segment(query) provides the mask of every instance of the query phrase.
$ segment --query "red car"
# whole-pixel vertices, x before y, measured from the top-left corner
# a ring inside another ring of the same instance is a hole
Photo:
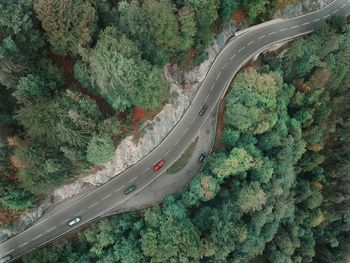
[[[165,162],[164,160],[161,160],[157,162],[154,166],[154,171],[158,171],[160,168],[164,166]]]

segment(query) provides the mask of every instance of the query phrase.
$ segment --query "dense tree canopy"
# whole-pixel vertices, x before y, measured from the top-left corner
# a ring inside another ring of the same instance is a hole
[[[202,171],[195,175],[189,186],[180,193],[165,198],[162,205],[140,211],[116,216],[96,224],[79,235],[78,239],[60,244],[52,249],[43,249],[25,258],[25,262],[39,262],[43,254],[52,262],[73,261],[80,257],[86,262],[241,262],[255,261],[258,255],[271,262],[346,262],[350,252],[349,227],[349,138],[349,83],[350,70],[349,59],[350,27],[337,18],[333,18],[321,29],[310,36],[295,41],[277,55],[265,53],[255,68],[247,68],[237,75],[226,98],[225,124],[222,150],[211,155],[207,160]],[[249,112],[242,118],[242,112]]]

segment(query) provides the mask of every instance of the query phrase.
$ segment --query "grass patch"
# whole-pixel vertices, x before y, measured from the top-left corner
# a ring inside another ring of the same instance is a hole
[[[188,147],[178,160],[170,167],[167,169],[167,173],[169,174],[173,174],[178,172],[182,170],[186,165],[191,157],[197,145],[199,138],[197,137],[195,141],[188,146]]]

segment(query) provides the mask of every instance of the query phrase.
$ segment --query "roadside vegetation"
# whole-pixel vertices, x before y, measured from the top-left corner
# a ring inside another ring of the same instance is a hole
[[[22,211],[36,206],[42,197],[74,177],[86,173],[94,166],[100,165],[112,158],[116,146],[127,134],[137,134],[132,127],[139,127],[139,123],[132,123],[134,110],[153,113],[168,101],[170,94],[168,85],[163,73],[165,63],[177,63],[182,67],[188,68],[206,59],[205,49],[225,22],[229,21],[232,13],[239,9],[249,10],[247,20],[252,23],[266,19],[274,12],[279,1],[256,0],[252,1],[240,0],[231,1],[223,0],[184,1],[156,0],[137,1],[47,0],[1,0],[0,7],[0,207],[0,219],[6,217],[10,223]]]
[[[199,138],[197,137],[194,142],[191,143],[183,153],[179,159],[170,167],[166,170],[166,173],[170,174],[174,174],[182,170],[187,164],[191,158],[197,146]]]
[[[93,225],[72,240],[57,243],[53,247],[41,249],[24,258],[25,263],[46,262],[224,262],[246,262],[258,256],[274,263],[299,262],[347,262],[350,256],[349,183],[350,108],[349,104],[350,50],[350,27],[345,18],[333,17],[326,25],[311,35],[294,41],[286,48],[277,53],[263,55],[256,66],[246,68],[237,75],[227,96],[222,139],[223,149],[212,154],[208,159],[203,170],[195,175],[187,189],[181,193],[166,197],[163,204],[143,210],[111,217]]]

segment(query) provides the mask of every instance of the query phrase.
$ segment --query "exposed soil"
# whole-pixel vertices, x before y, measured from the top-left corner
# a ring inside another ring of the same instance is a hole
[[[114,115],[114,113],[110,106],[104,101],[101,97],[94,94],[82,86],[80,82],[74,78],[73,72],[74,68],[75,61],[73,59],[66,57],[61,56],[57,54],[51,53],[50,52],[49,56],[57,65],[63,68],[66,78],[65,88],[66,87],[68,88],[75,87],[84,95],[95,101],[101,111],[102,112],[108,116],[110,116]]]
[[[222,149],[222,137],[224,129],[224,121],[223,121],[225,109],[226,107],[226,102],[224,98],[220,103],[219,108],[218,118],[216,132],[215,138],[215,142],[213,147],[213,151],[216,152],[221,151]]]
[[[157,109],[153,111],[147,111],[143,109],[136,107],[134,109],[133,107],[132,118],[132,125],[131,123],[132,134],[137,138],[143,137],[142,136],[140,133],[140,125],[148,120],[152,120],[159,112],[159,109]]]
[[[236,10],[236,11],[232,13],[231,18],[233,20],[237,23],[238,26],[243,24],[246,23],[246,10],[242,9],[244,8],[240,8]]]
[[[15,222],[20,218],[20,214],[18,214],[14,213],[11,209],[7,209],[6,211],[0,212],[0,221],[5,225],[10,223],[11,222]]]

